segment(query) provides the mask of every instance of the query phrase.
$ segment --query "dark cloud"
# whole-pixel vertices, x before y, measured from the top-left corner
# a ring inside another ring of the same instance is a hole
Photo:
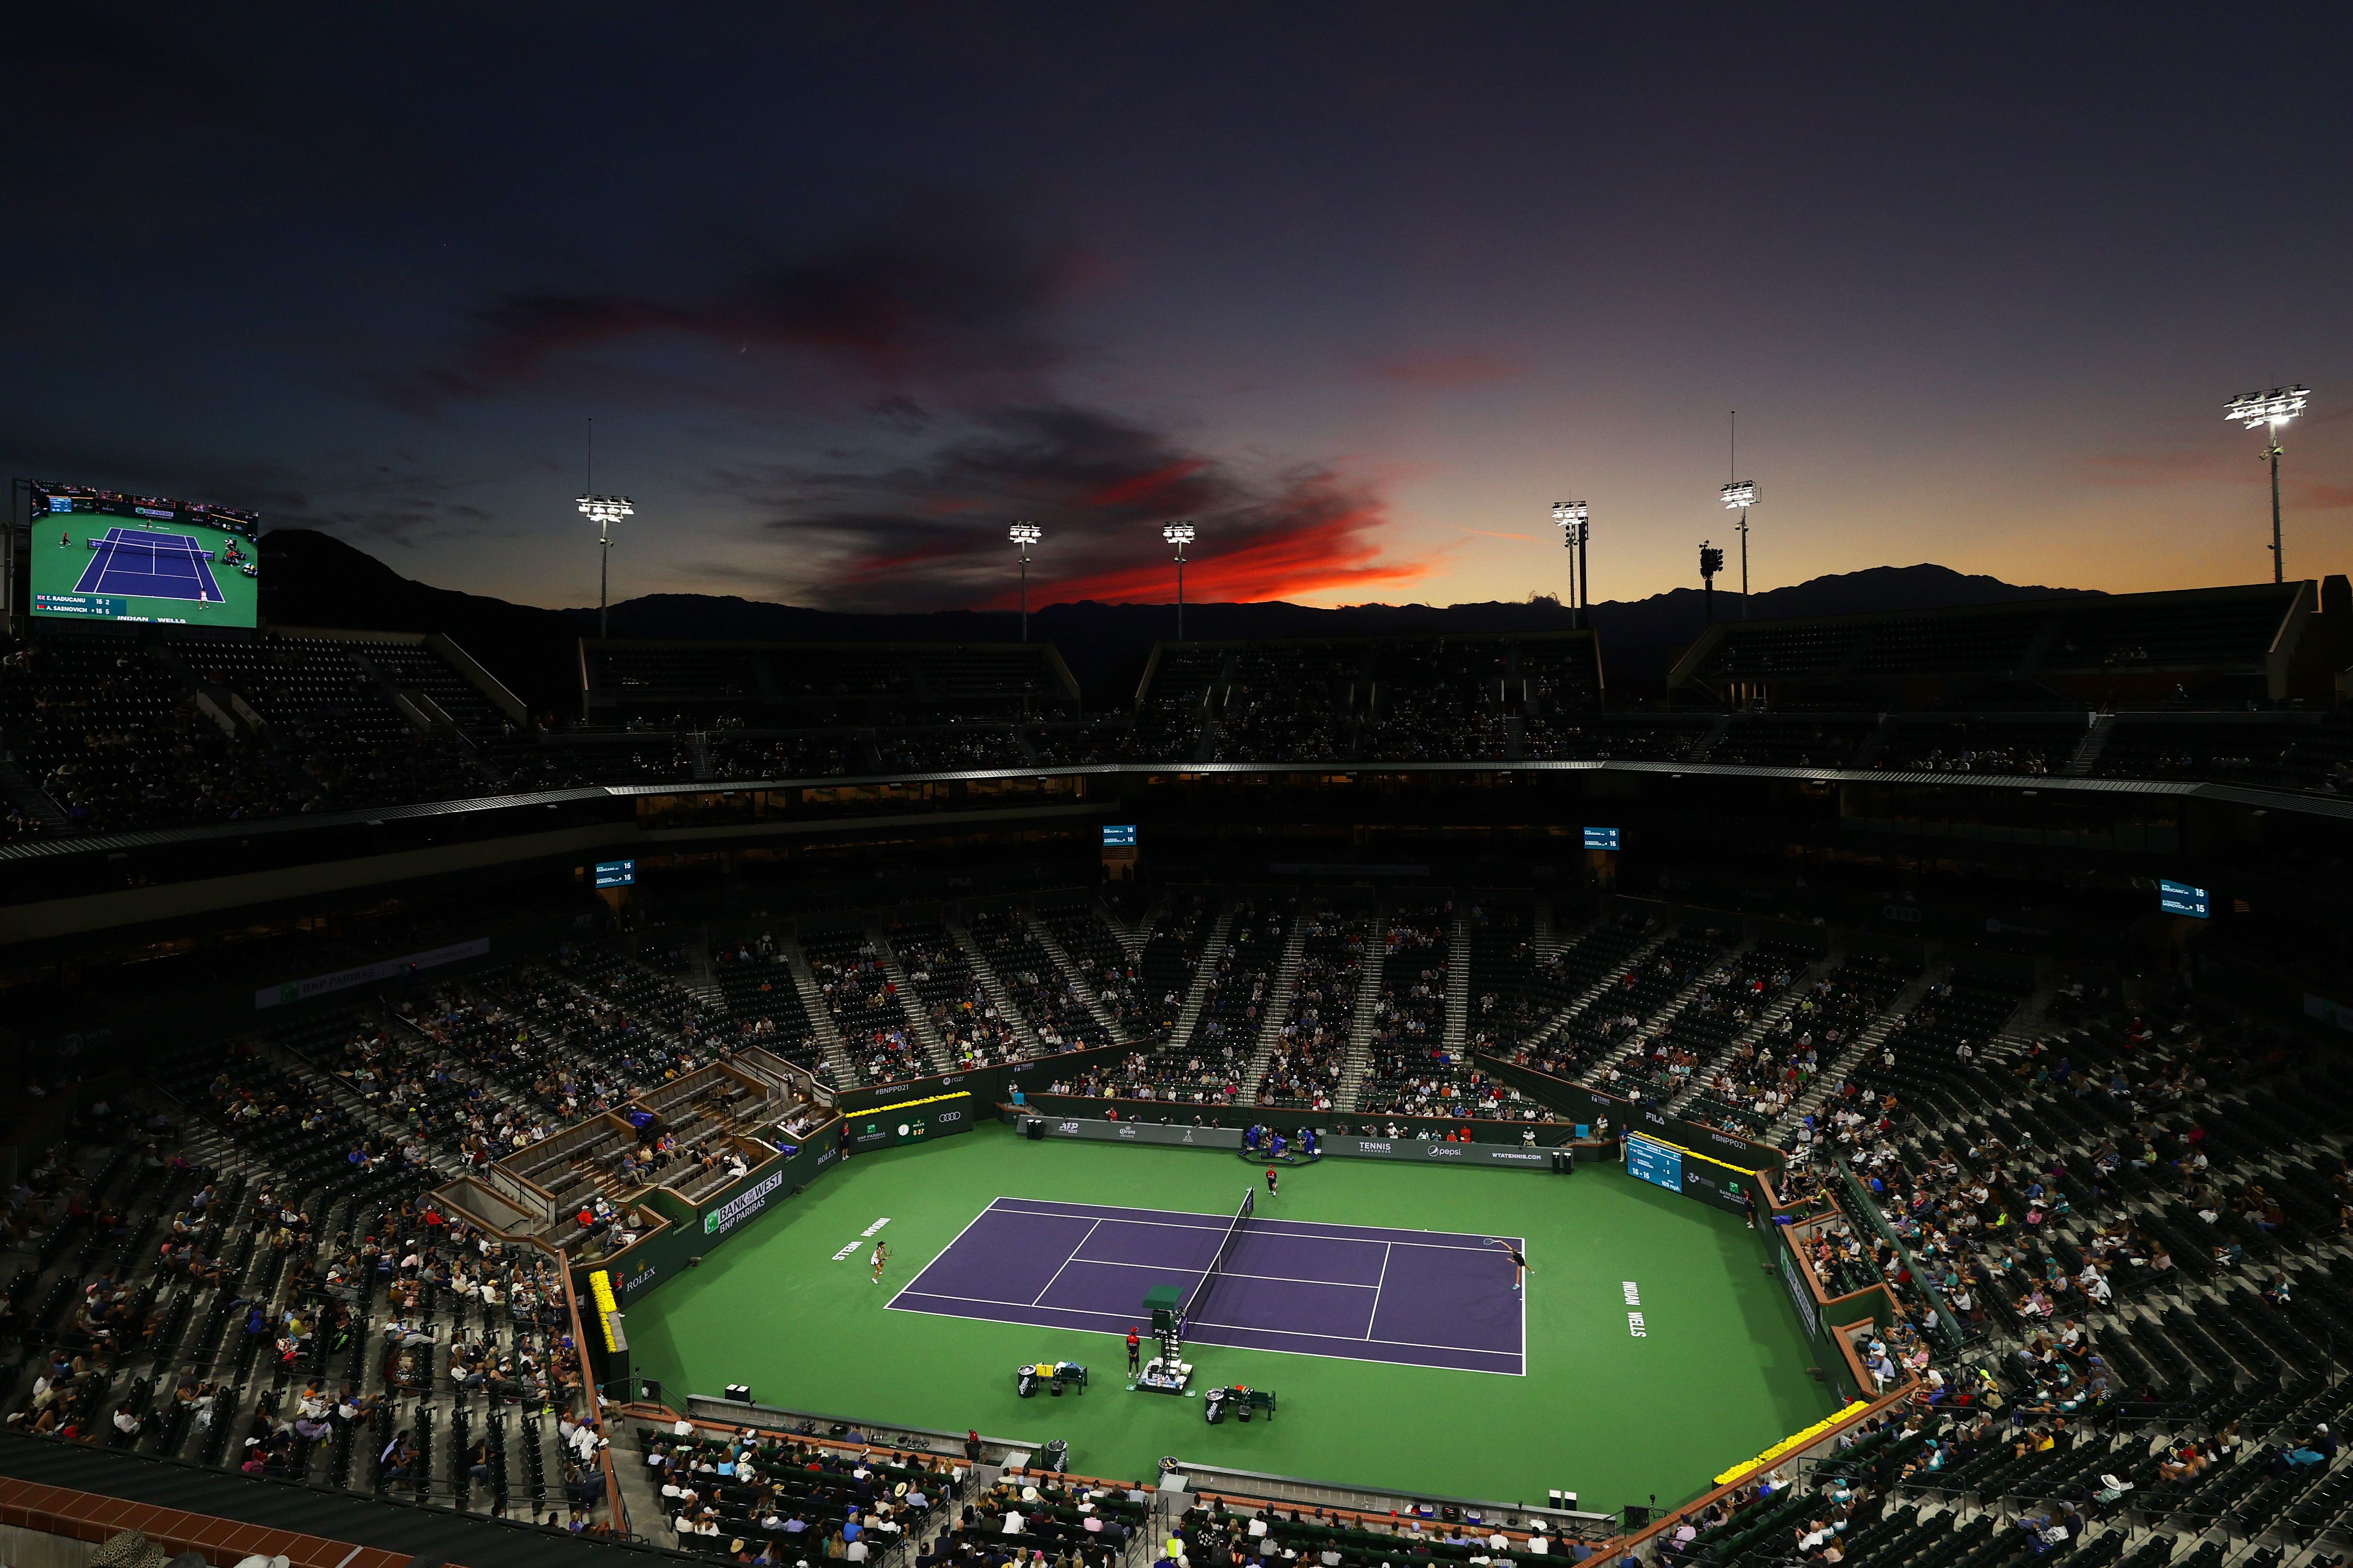
[[[965,430],[910,460],[735,469],[714,477],[715,487],[756,515],[776,555],[765,574],[782,595],[855,606],[1006,605],[1014,595],[1007,524],[1034,520],[1046,531],[1031,566],[1032,604],[1085,599],[1161,601],[1173,595],[1174,563],[1160,525],[1178,517],[1195,521],[1198,539],[1187,552],[1187,593],[1201,599],[1251,600],[1335,592],[1412,581],[1428,570],[1423,563],[1382,561],[1377,538],[1388,518],[1377,490],[1322,465],[1256,475],[1187,448],[1168,435],[1102,411],[1057,403],[993,410],[973,416]]]
[[[684,340],[722,354],[784,352],[817,359],[824,373],[847,382],[852,405],[864,400],[902,421],[920,422],[925,412],[915,393],[953,399],[961,386],[1035,376],[1060,363],[1063,353],[1046,330],[1045,317],[1079,276],[1078,258],[1022,241],[961,203],[942,200],[895,221],[798,254],[756,253],[737,268],[733,280],[707,289],[657,292],[537,289],[501,295],[475,310],[471,329],[443,361],[406,375],[387,388],[395,400],[423,410],[453,399],[486,397],[550,373],[575,356],[640,339]]]

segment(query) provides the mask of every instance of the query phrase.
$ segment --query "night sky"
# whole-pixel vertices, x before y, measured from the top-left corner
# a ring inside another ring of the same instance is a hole
[[[2289,575],[2353,567],[2353,7],[1725,8],[1279,4],[1254,6],[306,7],[237,18],[216,7],[27,5],[0,26],[14,111],[0,161],[11,223],[0,260],[0,455],[12,473],[257,507],[269,524],[325,527],[424,581],[551,605],[595,602],[594,533],[574,511],[593,416],[596,487],[633,496],[614,593],[724,592],[849,608],[1008,605],[1011,520],[1041,523],[1032,601],[1172,597],[1163,520],[1198,521],[1187,596],[1335,603],[1516,599],[1565,585],[1549,502],[1591,504],[1596,598],[1632,597],[1691,581],[1697,542],[1728,542],[1726,411],[1739,410],[1739,474],[1763,487],[1752,547],[1757,586],[1923,559],[2021,582],[2131,591],[2267,579],[2269,517],[2258,437],[2222,422],[2228,395],[2302,380],[2316,405],[2284,437]]]

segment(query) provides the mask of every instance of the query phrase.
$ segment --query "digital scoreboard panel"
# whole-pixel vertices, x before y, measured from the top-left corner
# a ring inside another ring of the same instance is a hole
[[[34,480],[30,486],[32,520],[28,534],[31,611],[37,616],[252,628],[258,624],[260,525],[258,514],[210,504]]]
[[[1618,851],[1620,847],[1620,832],[1617,827],[1600,827],[1588,826],[1583,828],[1584,847],[1588,850]]]
[[[604,889],[633,886],[636,880],[636,864],[634,858],[596,863],[594,869],[594,887],[600,889]]]
[[[2158,883],[2160,910],[2165,913],[2199,919],[2210,919],[2210,892],[2207,889],[2170,879],[2160,879]]]
[[[1134,824],[1122,825],[1105,825],[1102,830],[1102,844],[1103,847],[1136,847],[1138,843],[1138,826]]]
[[[1628,1132],[1625,1141],[1625,1164],[1628,1174],[1679,1193],[1683,1190],[1683,1156],[1679,1150],[1638,1132]]]

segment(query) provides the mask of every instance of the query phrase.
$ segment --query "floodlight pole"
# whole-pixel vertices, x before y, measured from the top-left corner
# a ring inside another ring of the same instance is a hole
[[[1184,613],[1185,605],[1184,584],[1185,547],[1196,538],[1195,527],[1188,521],[1177,521],[1164,526],[1164,540],[1176,547],[1177,598],[1177,641],[1184,641]]]
[[[2267,432],[2267,457],[2269,464],[2273,535],[2271,550],[2274,559],[2274,584],[2284,583],[2284,567],[2280,474],[2280,458],[2284,450],[2277,437],[2277,427],[2274,424]]]
[[[579,512],[598,524],[600,557],[599,639],[608,637],[609,552],[613,542],[608,532],[612,523],[633,515],[634,508],[628,497],[591,494],[581,496],[577,504]]]
[[[1021,642],[1029,642],[1027,594],[1027,568],[1029,558],[1029,547],[1042,537],[1041,530],[1033,522],[1017,521],[1008,529],[1008,538],[1018,547],[1020,566],[1020,613]]]
[[[1737,477],[1736,448],[1736,409],[1732,414],[1728,482],[1721,489],[1720,495],[1725,510],[1737,510],[1742,588],[1741,593],[1742,619],[1750,618],[1750,606],[1747,544],[1749,529],[1748,509],[1757,501],[1757,488],[1754,481],[1740,480]]]
[[[2284,450],[2279,436],[2280,427],[2303,413],[2308,400],[2308,388],[2297,384],[2234,398],[2226,405],[2226,418],[2247,428],[2266,427],[2266,444],[2261,457],[2269,464],[2273,531],[2271,551],[2274,556],[2274,584],[2284,583],[2284,555],[2280,484],[2280,459]]]
[[[1584,629],[1589,617],[1578,609],[1580,584],[1584,590],[1584,603],[1589,609],[1589,580],[1585,564],[1585,548],[1589,527],[1589,510],[1584,501],[1565,501],[1553,504],[1553,520],[1563,531],[1564,547],[1571,551],[1570,600],[1573,629]]]

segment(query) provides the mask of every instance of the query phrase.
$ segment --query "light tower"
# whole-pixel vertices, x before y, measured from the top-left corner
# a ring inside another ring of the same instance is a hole
[[[2305,410],[2309,391],[2300,384],[2234,398],[2226,405],[2226,417],[2246,428],[2267,427],[2266,446],[2261,456],[2270,466],[2273,536],[2271,550],[2274,559],[2274,583],[2284,582],[2279,467],[2283,448],[2278,438],[2279,428]]]
[[[1744,621],[1750,616],[1747,539],[1749,530],[1748,510],[1759,500],[1756,482],[1737,479],[1736,445],[1736,412],[1732,413],[1728,464],[1730,482],[1722,487],[1720,494],[1724,510],[1739,511],[1737,529],[1740,538],[1742,614]]]
[[[1164,525],[1164,540],[1175,547],[1176,552],[1177,595],[1177,640],[1184,641],[1184,580],[1185,547],[1196,539],[1195,526],[1190,522],[1179,521]]]
[[[1029,558],[1029,547],[1039,542],[1042,536],[1040,528],[1032,521],[1016,521],[1009,526],[1008,538],[1019,550],[1021,586],[1021,640],[1025,643],[1029,640],[1027,618],[1027,567]]]
[[[609,571],[610,527],[615,522],[633,515],[633,505],[626,496],[588,494],[580,498],[577,504],[581,513],[597,525],[599,530],[600,563],[599,639],[607,636],[607,603]]]
[[[1552,510],[1553,521],[1562,529],[1564,547],[1572,551],[1571,585],[1572,626],[1580,629],[1585,626],[1589,607],[1589,576],[1587,570],[1585,551],[1589,527],[1589,509],[1583,501],[1555,502]]]
[[[1713,625],[1713,579],[1724,567],[1725,552],[1720,548],[1713,547],[1711,542],[1704,541],[1699,549],[1699,564],[1704,584],[1704,601],[1707,624]]]

